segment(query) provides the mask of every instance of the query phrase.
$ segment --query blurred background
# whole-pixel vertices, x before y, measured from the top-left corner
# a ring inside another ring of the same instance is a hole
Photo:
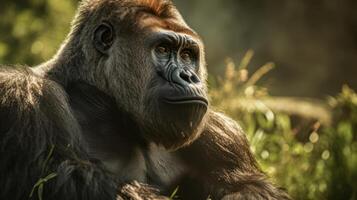
[[[206,48],[212,104],[218,109],[227,113],[238,121],[243,126],[252,145],[252,149],[263,169],[278,184],[286,188],[295,199],[357,199],[357,96],[354,91],[357,87],[357,0],[278,0],[274,1],[262,0],[174,0],[185,19],[203,38]],[[0,63],[5,64],[36,65],[50,58],[56,51],[68,32],[71,20],[78,4],[78,0],[0,0]]]

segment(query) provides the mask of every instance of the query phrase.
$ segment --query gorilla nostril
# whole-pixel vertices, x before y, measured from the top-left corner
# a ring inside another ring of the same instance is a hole
[[[198,77],[194,74],[190,77],[191,82],[195,84],[199,83],[200,81]]]
[[[200,81],[197,75],[193,72],[187,69],[182,69],[178,68],[174,70],[171,73],[171,81],[168,79],[166,80],[169,80],[169,82],[173,82],[179,85],[183,86],[187,86],[190,84],[196,84],[200,82]]]
[[[196,84],[200,82],[199,77],[198,79],[197,75],[190,71],[186,69],[185,69],[181,71],[179,75],[180,78],[187,83],[192,84]]]
[[[182,71],[179,76],[180,76],[181,79],[188,83],[191,83],[190,75],[186,72],[184,71]]]

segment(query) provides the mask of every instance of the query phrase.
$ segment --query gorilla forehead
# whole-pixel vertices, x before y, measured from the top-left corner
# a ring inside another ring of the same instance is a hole
[[[87,11],[91,12],[101,10],[106,10],[106,13],[110,13],[107,11],[111,11],[111,13],[116,14],[119,12],[123,16],[128,15],[126,14],[131,14],[136,11],[144,11],[149,12],[159,17],[163,17],[167,18],[170,17],[174,17],[175,13],[179,12],[171,12],[174,7],[171,1],[167,0],[84,0],[80,5],[80,11]]]
[[[73,24],[74,29],[81,29],[82,25],[84,25],[90,28],[103,21],[108,21],[116,22],[124,32],[130,32],[130,30],[136,31],[141,28],[147,28],[147,26],[154,27],[159,27],[177,32],[182,32],[193,36],[199,39],[199,37],[186,23],[172,2],[167,0],[85,0],[80,3],[77,15],[72,24]]]

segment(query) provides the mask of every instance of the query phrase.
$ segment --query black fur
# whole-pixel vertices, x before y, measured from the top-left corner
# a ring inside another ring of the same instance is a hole
[[[80,128],[68,104],[67,96],[59,85],[51,81],[40,78],[29,71],[24,71],[1,69],[0,74],[0,95],[1,99],[0,114],[0,135],[1,147],[0,156],[1,160],[0,167],[1,178],[0,183],[0,199],[32,199],[38,199],[38,187],[33,188],[39,180],[54,173],[57,176],[43,183],[43,199],[115,199],[117,187],[116,181],[108,175],[100,164],[95,161],[91,161],[84,147],[80,132]],[[35,188],[31,198],[30,193]]]

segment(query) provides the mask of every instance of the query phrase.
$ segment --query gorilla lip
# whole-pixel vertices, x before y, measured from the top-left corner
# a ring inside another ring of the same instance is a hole
[[[173,104],[187,104],[194,103],[205,104],[203,105],[208,106],[208,102],[206,98],[197,96],[198,97],[182,97],[174,98],[176,97],[168,98],[164,98],[164,100],[166,103]]]

